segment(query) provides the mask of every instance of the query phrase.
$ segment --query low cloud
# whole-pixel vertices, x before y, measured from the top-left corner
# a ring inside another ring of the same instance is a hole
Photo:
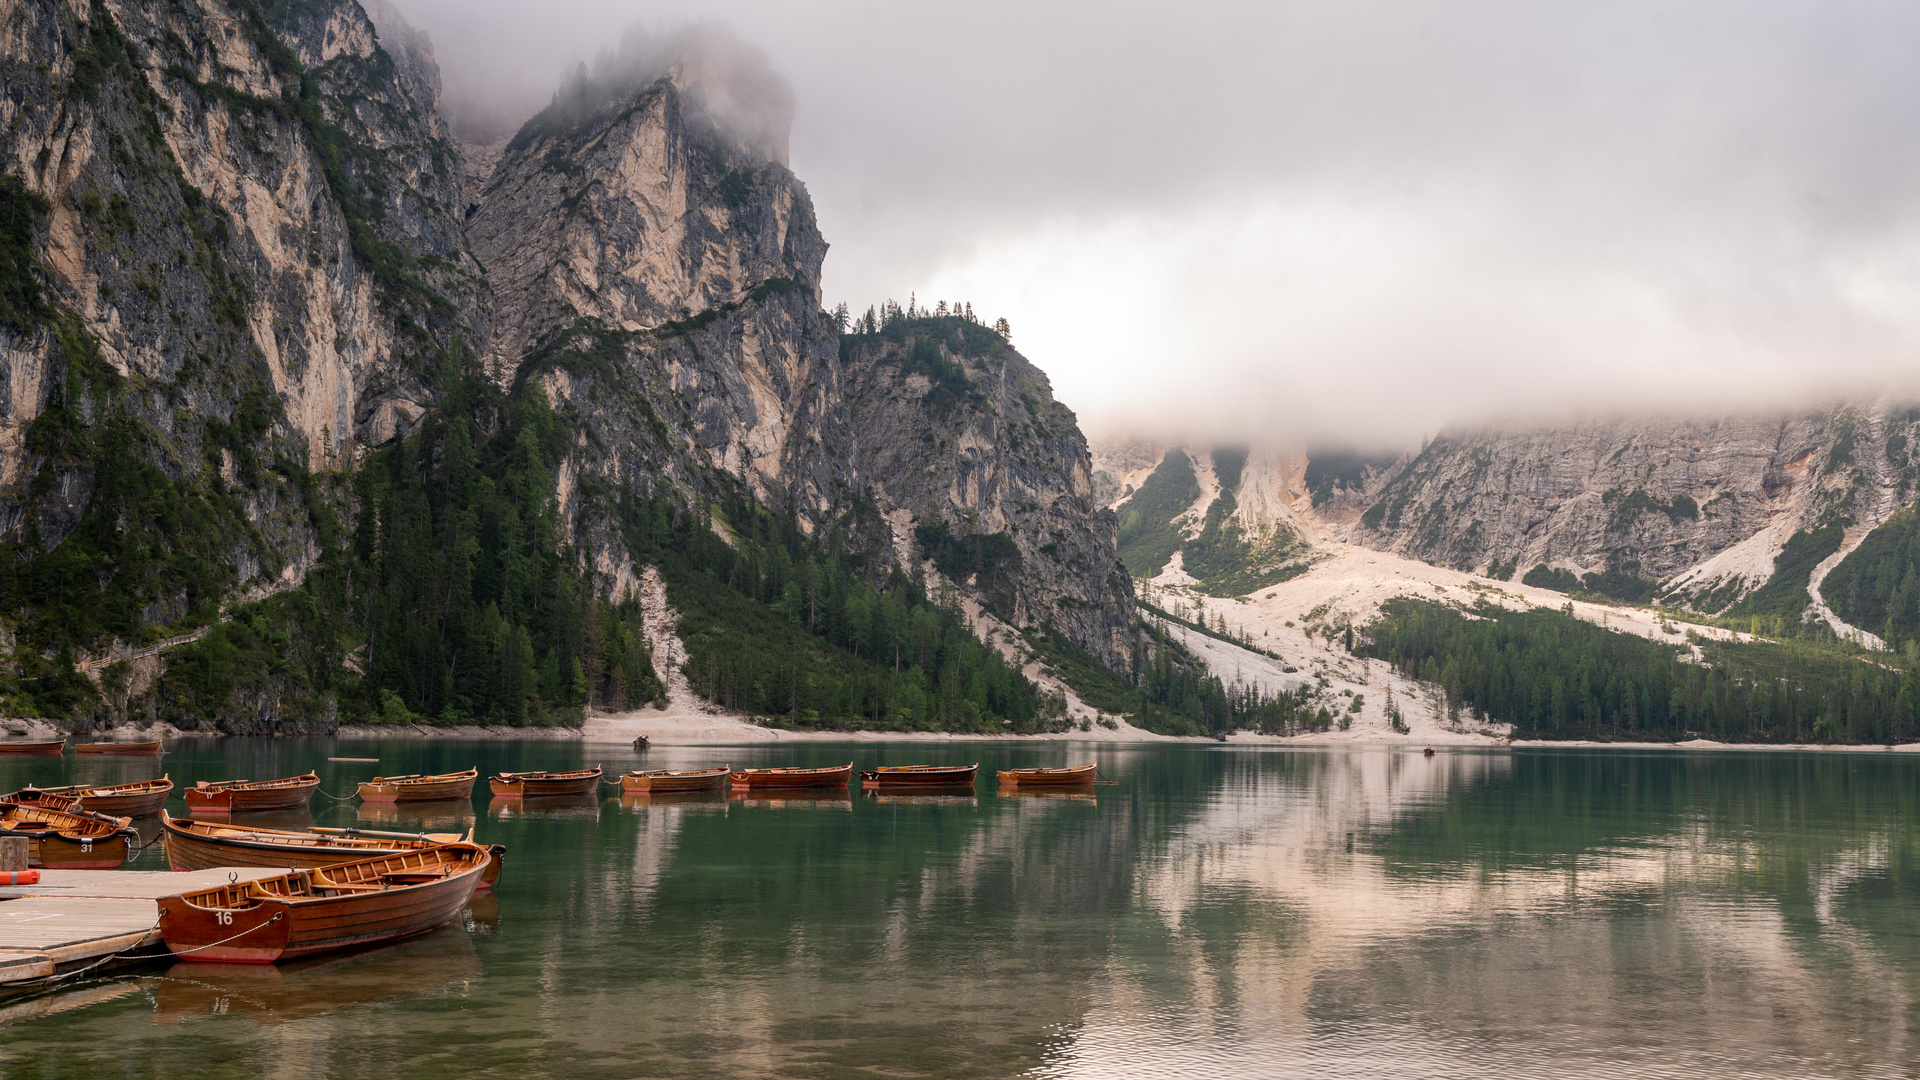
[[[667,0],[643,12],[654,34],[716,18],[765,49],[796,95],[792,164],[812,190],[828,240],[827,298],[860,308],[888,296],[970,300],[980,314],[1011,319],[1015,340],[1091,427],[1237,431],[1265,439],[1413,440],[1451,421],[1596,409],[1691,411],[1795,407],[1843,393],[1911,393],[1920,345],[1920,100],[1920,7],[1854,0],[1512,4],[1493,0],[1070,5],[990,0],[961,9]],[[548,102],[563,73],[620,37],[637,10],[601,0],[404,0],[401,8],[434,36],[457,122],[514,122]]]

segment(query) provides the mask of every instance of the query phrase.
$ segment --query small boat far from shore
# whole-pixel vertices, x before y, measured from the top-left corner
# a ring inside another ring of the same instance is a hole
[[[75,754],[92,755],[140,756],[157,755],[162,752],[162,744],[160,740],[126,742],[75,743],[74,748]]]
[[[428,775],[411,774],[388,777],[376,777],[357,786],[361,801],[386,803],[439,801],[458,798],[470,798],[479,773],[476,767],[453,773]]]
[[[65,739],[49,741],[0,741],[0,754],[15,755],[53,756],[63,754],[66,747]]]
[[[264,781],[202,781],[183,791],[183,798],[189,809],[197,812],[224,813],[306,808],[320,782],[318,775],[310,772],[300,776]]]
[[[597,765],[589,769],[558,772],[534,772],[502,773],[489,777],[489,789],[494,796],[512,798],[565,796],[590,794],[596,791],[602,776],[602,768]]]
[[[850,785],[853,765],[851,762],[843,766],[812,768],[780,767],[737,770],[730,773],[731,786],[735,791],[786,790],[812,788],[844,788]]]
[[[649,792],[654,793],[716,791],[724,789],[731,771],[731,765],[723,765],[715,768],[678,771],[667,770],[631,771],[621,777],[622,789],[627,792]]]
[[[0,797],[0,801],[48,807],[56,810],[80,811],[130,817],[148,816],[159,812],[175,786],[167,775],[154,780],[108,785],[68,785],[49,787],[29,786]]]
[[[968,766],[938,766],[926,765],[882,766],[861,773],[862,790],[945,788],[972,787],[979,767],[976,763]]]
[[[1027,768],[998,771],[997,778],[1001,787],[1042,788],[1082,786],[1091,786],[1096,778],[1097,763],[1089,763],[1085,765],[1059,768]]]

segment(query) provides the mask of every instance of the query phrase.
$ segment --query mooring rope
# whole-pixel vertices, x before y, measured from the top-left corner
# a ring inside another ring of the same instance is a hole
[[[357,798],[358,794],[357,790],[352,794],[342,796],[333,794],[322,789],[316,788],[317,793],[337,802],[348,801]]]
[[[40,981],[42,987],[85,974],[115,960],[125,959],[134,960],[159,959],[168,956],[184,956],[220,946],[226,944],[255,931],[279,922],[283,914],[275,914],[265,921],[242,930],[231,936],[209,944],[182,950],[174,950],[169,947],[166,951],[141,955],[128,951],[110,954],[86,966],[73,971],[50,976]],[[150,934],[159,929],[160,924],[158,920],[145,933]]]

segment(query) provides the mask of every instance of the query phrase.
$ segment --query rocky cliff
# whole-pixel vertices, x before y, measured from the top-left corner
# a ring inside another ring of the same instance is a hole
[[[954,318],[844,339],[818,301],[825,249],[806,189],[785,164],[785,133],[792,102],[753,58],[709,39],[665,57],[664,69],[573,87],[507,144],[478,201],[469,232],[495,292],[495,330],[486,357],[502,378],[536,379],[586,436],[568,467],[604,491],[674,489],[710,492],[736,482],[767,505],[792,511],[810,534],[841,529],[878,577],[918,561],[909,540],[916,520],[942,520],[955,538],[1006,536],[1019,552],[988,572],[959,574],[956,583],[1023,627],[1050,625],[1114,665],[1124,661],[1132,601],[1126,578],[1113,574],[1111,518],[1092,504],[1086,446],[1070,413],[1053,401],[1045,377],[984,326]],[[612,591],[621,588],[630,561],[601,509],[570,499],[573,522]],[[931,394],[927,375],[902,368],[925,347],[965,386],[958,396]]]
[[[1131,593],[1113,574],[1111,519],[1090,502],[1084,442],[1037,372],[1003,346],[969,375],[1000,389],[945,412],[901,392],[885,351],[842,350],[840,328],[819,306],[823,241],[804,187],[785,165],[791,95],[759,58],[722,36],[700,33],[662,43],[569,85],[472,177],[437,112],[439,84],[429,44],[383,3],[202,0],[171,6],[29,0],[7,8],[0,103],[0,271],[0,585],[0,629],[41,702],[55,700],[58,673],[210,626],[236,602],[293,588],[324,560],[379,560],[393,529],[366,500],[404,495],[403,457],[371,480],[360,464],[453,408],[420,449],[423,476],[474,439],[520,438],[517,415],[456,388],[476,365],[501,387],[541,389],[571,441],[560,454],[486,466],[519,477],[553,474],[559,543],[612,596],[639,573],[617,518],[623,499],[662,495],[684,505],[744,495],[863,552],[873,581],[918,562],[914,519],[941,518],[955,537],[1007,535],[1020,552],[1011,572],[958,583],[1022,623],[1053,625],[1114,664],[1123,659]],[[565,684],[566,636],[546,659],[549,686]]]
[[[1883,404],[1842,406],[1801,414],[1716,419],[1595,419],[1555,426],[1461,429],[1444,432],[1418,451],[1396,457],[1319,450],[1302,453],[1254,452],[1239,475],[1235,513],[1250,528],[1290,529],[1305,541],[1344,541],[1475,574],[1638,602],[1655,599],[1709,613],[1797,616],[1804,610],[1839,624],[1817,596],[1819,579],[1876,527],[1914,499],[1920,476],[1912,448],[1920,433],[1920,410]],[[1128,492],[1121,501],[1123,555],[1129,551],[1128,507],[1142,507],[1164,483],[1169,456],[1143,456],[1135,446],[1121,446],[1098,455],[1097,483]],[[1197,534],[1209,500],[1203,496],[1167,518],[1185,532],[1167,550],[1184,548]],[[1220,451],[1186,449],[1184,459],[1201,460]]]
[[[431,109],[431,72],[406,77],[381,48],[368,17],[353,3],[303,5],[63,3],[50,0],[9,5],[1,48],[0,151],[7,178],[6,215],[21,230],[10,291],[34,302],[13,305],[0,329],[0,523],[21,623],[47,647],[99,648],[207,620],[223,598],[296,582],[316,556],[310,476],[350,468],[357,448],[403,435],[423,409],[435,356],[459,338],[479,336],[480,278],[456,213],[461,168]]]
[[[953,577],[1017,627],[1054,627],[1116,668],[1127,656],[1133,601],[1131,580],[1114,555],[1114,515],[1095,500],[1089,449],[1071,411],[1053,399],[1048,378],[991,329],[960,316],[902,320],[892,327],[842,338],[843,377],[853,441],[853,468],[903,531],[912,522],[914,541]]]
[[[1478,430],[1445,433],[1420,451],[1373,477],[1355,500],[1365,507],[1350,533],[1355,542],[1462,569],[1491,569],[1504,578],[1540,565],[1578,575],[1616,575],[1618,589],[1638,580],[1641,592],[1718,611],[1770,578],[1778,557],[1795,536],[1831,524],[1839,526],[1823,558],[1841,546],[1840,529],[1859,536],[1906,503],[1914,491],[1916,470],[1909,453],[1919,417],[1910,409],[1842,407],[1801,415],[1702,421],[1593,421],[1567,427],[1514,431]]]

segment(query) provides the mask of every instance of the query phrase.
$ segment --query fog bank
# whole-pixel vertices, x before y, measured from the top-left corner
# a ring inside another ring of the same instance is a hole
[[[1920,7],[1858,0],[1633,0],[1607,5],[1489,0],[1068,5],[990,0],[957,8],[671,0],[643,7],[592,0],[403,0],[401,10],[431,34],[447,80],[450,119],[469,135],[506,130],[549,102],[564,73],[613,45],[637,21],[656,33],[716,18],[765,51],[794,89],[793,166],[812,191],[828,241],[827,302],[969,300],[981,315],[1011,320],[1015,344],[1042,366],[1088,426],[1405,442],[1450,421],[1586,409],[1757,410],[1863,392],[1913,393],[1920,334]]]

